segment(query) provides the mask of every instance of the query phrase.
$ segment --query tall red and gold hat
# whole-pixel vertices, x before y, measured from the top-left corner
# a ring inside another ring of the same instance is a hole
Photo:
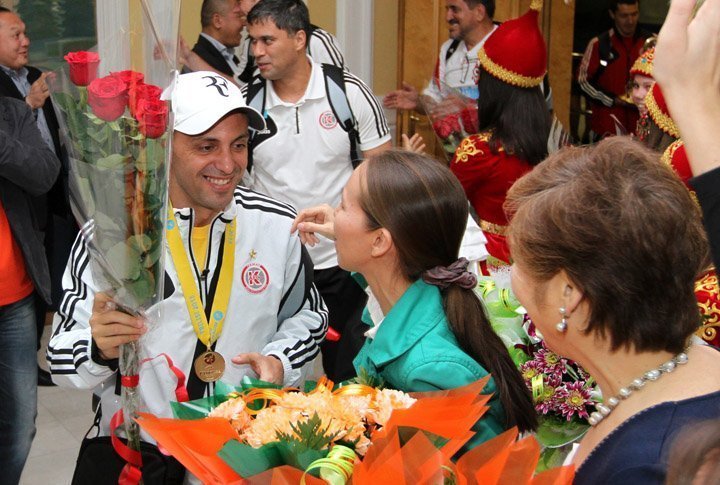
[[[509,84],[526,88],[532,88],[541,84],[547,71],[547,51],[544,39],[538,25],[539,12],[542,7],[542,0],[533,0],[529,11],[522,16],[502,23],[488,39],[480,50],[478,56],[481,66],[493,76]]]
[[[655,47],[652,47],[641,54],[636,60],[630,70],[630,75],[633,76],[637,74],[647,76],[653,78],[653,65],[654,59]]]
[[[671,117],[665,100],[661,90],[659,84],[655,83],[645,99],[645,103],[648,110],[648,114],[653,121],[667,134],[675,138],[680,138],[680,133]]]
[[[666,164],[671,167],[680,178],[686,186],[690,189],[689,181],[693,176],[683,141],[679,139],[669,145],[662,155],[661,160]]]

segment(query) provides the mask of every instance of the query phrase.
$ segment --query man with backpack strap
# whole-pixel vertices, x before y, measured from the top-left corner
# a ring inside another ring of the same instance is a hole
[[[586,49],[578,71],[578,84],[589,99],[592,112],[590,121],[591,141],[595,141],[618,132],[617,122],[620,123],[626,132],[634,132],[639,114],[636,106],[626,95],[630,76],[629,71],[641,50],[648,33],[637,28],[639,16],[639,0],[613,0],[609,14],[615,24],[611,29],[590,40]]]
[[[343,69],[346,68],[345,63],[344,56],[339,46],[336,38],[332,34],[313,24],[311,24],[308,34],[307,51],[314,62],[321,64],[331,64]],[[242,72],[235,80],[241,87],[248,83],[255,73],[257,67],[251,52],[250,38],[244,34],[243,40],[237,50]],[[261,0],[240,0],[241,8],[245,15]]]
[[[324,203],[335,205],[339,204],[342,189],[360,159],[390,148],[390,134],[384,114],[369,88],[357,77],[334,66],[317,64],[308,57],[306,47],[310,25],[307,8],[301,0],[262,0],[247,15],[247,25],[252,51],[259,73],[244,89],[248,104],[265,115],[267,130],[254,132],[250,142],[252,165],[244,180],[249,188],[291,204],[300,209]],[[326,373],[335,381],[354,376],[352,360],[364,340],[360,320],[366,296],[349,274],[338,267],[333,241],[324,240],[309,250],[315,266],[315,283],[330,311],[330,325],[341,334],[340,342],[323,343],[323,363]]]
[[[403,88],[389,93],[384,97],[383,102],[386,108],[414,110],[425,113],[429,104],[440,102],[443,97],[443,86],[459,90],[466,97],[477,99],[477,69],[478,51],[497,26],[492,22],[495,9],[495,0],[446,0],[446,20],[448,24],[450,38],[442,45],[431,80],[421,96],[415,88],[407,83],[403,83]]]

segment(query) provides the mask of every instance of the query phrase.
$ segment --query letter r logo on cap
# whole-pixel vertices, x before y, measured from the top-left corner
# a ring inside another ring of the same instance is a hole
[[[203,76],[204,79],[210,80],[210,84],[206,85],[206,87],[213,87],[217,89],[219,94],[224,97],[229,97],[228,90],[227,82],[224,78],[220,77],[212,76]]]

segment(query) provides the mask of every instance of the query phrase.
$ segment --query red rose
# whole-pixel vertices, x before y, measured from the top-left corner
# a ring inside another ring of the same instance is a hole
[[[86,86],[92,82],[97,76],[97,71],[100,60],[99,56],[96,52],[81,51],[76,52],[71,52],[64,56],[69,65],[69,73],[71,81],[78,86]]]
[[[132,115],[135,115],[139,101],[144,99],[151,100],[159,100],[162,90],[160,87],[149,84],[137,84],[129,87],[128,94],[128,106]]]
[[[433,123],[432,127],[439,137],[444,140],[450,137],[454,133],[458,133],[460,130],[460,126],[459,121],[457,115],[453,114]]]
[[[111,73],[110,76],[118,79],[125,83],[127,86],[131,86],[144,83],[144,74],[136,71],[130,70],[120,71]]]
[[[118,78],[111,76],[95,79],[88,85],[88,102],[94,114],[105,121],[113,121],[122,115],[127,105],[127,85]]]
[[[139,124],[139,129],[142,134],[148,138],[158,138],[164,134],[167,126],[169,109],[167,102],[159,99],[140,99],[137,104],[135,116]]]
[[[473,104],[462,110],[460,114],[461,121],[465,132],[470,135],[477,133],[479,129],[478,118],[478,114],[477,105]]]
[[[433,123],[432,127],[436,134],[442,139],[446,139],[450,135],[451,131],[448,127],[444,120],[441,120]]]

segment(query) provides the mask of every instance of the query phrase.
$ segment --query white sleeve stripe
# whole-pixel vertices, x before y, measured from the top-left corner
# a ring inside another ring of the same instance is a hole
[[[578,75],[578,81],[582,90],[589,96],[594,99],[609,107],[613,105],[613,100],[609,97],[594,87],[588,80],[588,68],[594,47],[598,42],[598,37],[594,37],[589,43],[583,56]]]
[[[72,349],[58,349],[48,346],[46,355],[51,369],[55,374],[57,370],[65,370],[64,374],[76,374],[77,369],[84,363],[88,361],[88,340],[80,340],[75,342]],[[68,354],[72,354],[72,358],[67,358]],[[71,370],[73,372],[67,372]]]
[[[313,335],[323,335],[326,333],[328,325],[329,315],[328,311],[318,292],[317,288],[313,283],[310,289],[309,295],[310,309],[321,316],[321,326],[315,329],[311,329],[310,332]]]
[[[311,336],[306,339],[298,343],[294,348],[286,349],[284,353],[288,358],[294,368],[300,367],[309,360],[307,358],[303,359],[303,356],[316,350],[320,341],[312,336]],[[290,353],[294,350],[297,350],[293,353]]]
[[[389,129],[384,114],[375,97],[369,90],[365,84],[355,78],[346,76],[345,80],[347,84],[351,84],[357,86],[367,101],[373,112],[378,136],[381,138],[389,134]]]
[[[259,210],[263,212],[272,213],[287,217],[292,220],[294,220],[296,216],[295,212],[293,210],[292,212],[269,204],[265,205],[258,203],[253,203],[242,198],[236,198],[235,200],[236,204],[246,210]]]
[[[318,40],[322,44],[328,55],[333,61],[333,63],[339,67],[344,67],[344,62],[343,57],[330,37],[326,32],[319,30],[314,30],[312,36],[312,37]]]
[[[364,82],[352,75],[345,74],[345,82],[357,86],[368,102],[374,113],[376,124],[380,125],[381,123],[384,130],[384,133],[378,125],[378,133],[381,137],[389,132],[384,114],[374,95]]]
[[[75,307],[79,301],[84,300],[87,296],[87,287],[80,276],[86,271],[89,264],[89,255],[86,251],[83,237],[80,233],[77,237],[72,249],[70,258],[71,264],[71,271],[73,283],[73,287],[65,292],[57,313],[61,316],[61,322],[57,327],[53,336],[58,335],[62,330],[71,328],[75,323],[72,317]]]
[[[315,346],[313,352],[304,359],[302,361],[293,363],[291,362],[291,368],[296,369],[300,368],[309,363],[320,353],[320,348],[319,346]]]
[[[239,198],[245,201],[261,202],[264,203],[269,207],[277,208],[285,211],[292,215],[293,219],[297,214],[296,209],[291,205],[257,192],[251,190],[244,187],[238,186],[235,190],[235,196],[236,202]]]

